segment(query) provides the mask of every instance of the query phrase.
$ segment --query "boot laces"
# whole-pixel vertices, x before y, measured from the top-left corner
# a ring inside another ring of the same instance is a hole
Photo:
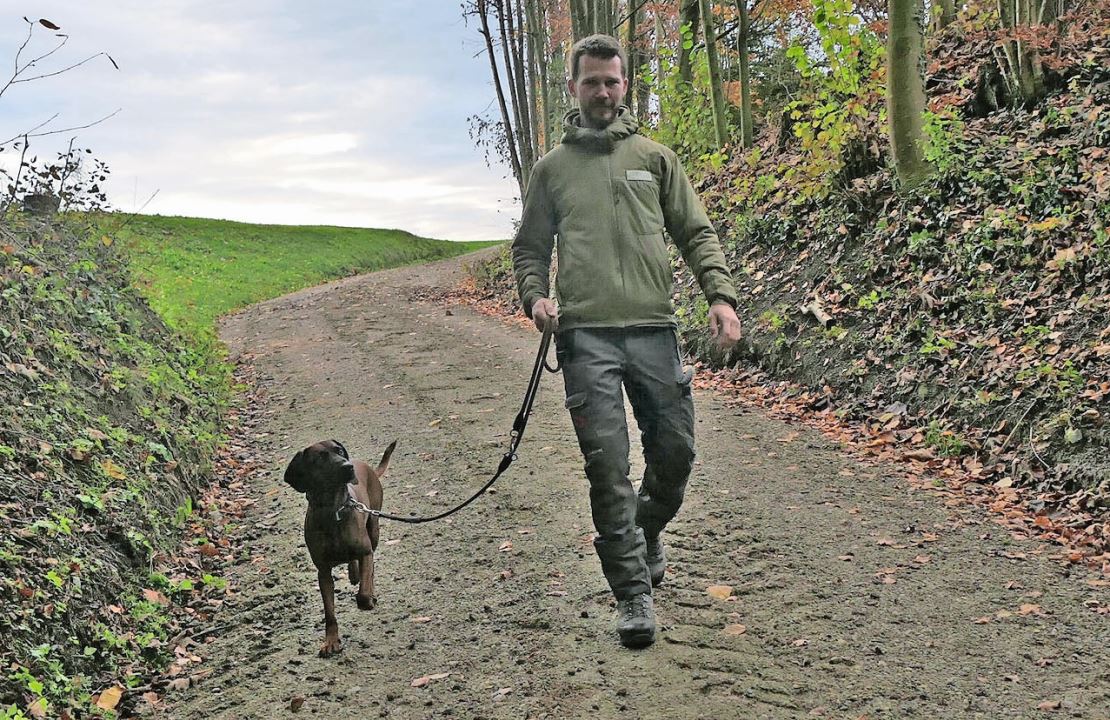
[[[646,618],[649,614],[649,607],[650,597],[645,593],[636,596],[623,603],[623,614],[625,619]]]

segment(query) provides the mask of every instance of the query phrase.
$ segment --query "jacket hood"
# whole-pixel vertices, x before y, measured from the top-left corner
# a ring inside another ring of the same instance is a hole
[[[627,107],[622,105],[618,108],[616,118],[605,128],[600,130],[581,126],[581,113],[579,109],[572,110],[564,117],[564,135],[561,142],[572,145],[576,145],[586,150],[608,153],[612,151],[616,143],[635,134],[638,130],[638,123]]]

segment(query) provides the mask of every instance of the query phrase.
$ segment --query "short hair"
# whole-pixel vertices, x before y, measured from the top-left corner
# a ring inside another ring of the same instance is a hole
[[[617,39],[611,36],[603,34],[595,34],[581,39],[572,46],[569,56],[569,62],[572,81],[576,81],[579,74],[578,60],[584,55],[604,60],[608,60],[614,57],[619,57],[621,64],[621,71],[622,77],[627,77],[627,55]]]

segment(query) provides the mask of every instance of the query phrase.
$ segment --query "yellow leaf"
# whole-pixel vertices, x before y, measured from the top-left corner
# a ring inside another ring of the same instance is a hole
[[[112,238],[106,235],[101,238],[102,244],[106,247],[111,246],[113,242]]]
[[[733,587],[726,585],[715,585],[707,587],[707,593],[712,597],[723,600],[730,598],[733,593]]]
[[[105,710],[113,710],[118,704],[122,696],[123,691],[122,687],[114,686],[102,692],[96,703],[96,707]]]
[[[108,459],[101,462],[101,466],[105,473],[110,477],[117,480],[122,480],[126,478],[126,473],[111,460]]]
[[[1054,229],[1060,225],[1062,221],[1061,218],[1053,216],[1046,219],[1040,222],[1031,224],[1030,229],[1040,232],[1047,231]]]

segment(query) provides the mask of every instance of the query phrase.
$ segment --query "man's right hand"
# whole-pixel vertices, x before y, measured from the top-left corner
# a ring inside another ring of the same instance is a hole
[[[558,310],[554,301],[549,298],[539,298],[533,305],[531,311],[533,320],[537,328],[542,332],[549,328],[553,332],[557,330],[558,326]]]

